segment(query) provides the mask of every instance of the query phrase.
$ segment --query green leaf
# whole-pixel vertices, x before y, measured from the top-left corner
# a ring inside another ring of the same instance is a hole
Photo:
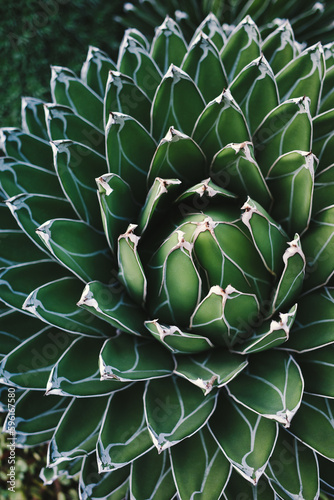
[[[162,500],[166,498],[174,498],[175,488],[168,451],[158,454],[155,448],[142,456],[133,462],[132,462],[130,478],[131,493],[131,497],[134,500],[145,500],[149,499]]]
[[[247,368],[227,385],[228,394],[239,403],[267,418],[272,419],[288,427],[292,419],[298,410],[302,400],[304,385],[301,371],[294,358],[289,354],[278,350],[274,350],[269,353],[265,353],[255,354],[251,357]]]
[[[211,178],[207,178],[187,190],[178,197],[176,201],[178,204],[179,210],[184,211],[188,210],[188,214],[192,212],[194,208],[201,209],[205,208],[209,205],[211,201],[216,201],[220,200],[224,202],[226,198],[231,199],[238,198],[235,194],[214,183]],[[189,204],[184,202],[189,200]],[[220,183],[220,179],[216,180]]]
[[[96,179],[98,190],[98,198],[100,206],[102,221],[107,241],[114,256],[117,252],[117,246],[118,236],[126,231],[126,229],[131,221],[135,220],[138,210],[133,198],[130,186],[120,177],[115,174],[105,174]]]
[[[194,43],[197,38],[203,33],[206,35],[219,51],[221,50],[226,42],[226,37],[221,25],[221,24],[215,15],[211,11],[197,28],[195,32],[191,41],[190,46]]]
[[[46,282],[61,278],[65,275],[65,270],[53,261],[45,259],[26,264],[27,263],[11,266],[0,271],[0,299],[7,305],[15,309],[21,310],[24,302],[31,291],[32,290],[40,286]]]
[[[216,396],[213,392],[204,398],[201,390],[181,378],[173,376],[168,378],[158,379],[147,382],[147,385],[144,396],[144,405],[147,424],[150,435],[159,453],[168,448],[191,436],[204,426],[214,410],[216,405]]]
[[[319,109],[320,114],[324,112],[329,111],[334,108],[334,65],[326,70],[325,75],[323,82],[323,86],[321,94],[321,99]]]
[[[265,58],[262,54],[260,57],[252,61],[240,71],[231,84],[229,88],[234,98],[242,110],[244,114],[251,133],[255,131],[267,114],[279,104],[279,98],[277,86],[273,71]]]
[[[21,107],[22,129],[26,134],[30,134],[39,137],[40,139],[48,141],[49,140],[46,126],[45,122],[44,103],[43,101],[37,98],[31,97],[22,97],[21,103]]]
[[[107,324],[84,310],[79,308],[76,304],[82,293],[82,282],[74,277],[66,276],[66,277],[44,284],[30,293],[25,301],[23,305],[23,309],[33,314],[43,321],[47,323],[72,333],[94,337],[103,337],[111,331]]]
[[[158,87],[152,105],[152,127],[151,131],[154,138],[159,141],[166,135],[171,125],[184,134],[191,135],[195,123],[197,118],[202,111],[205,105],[202,95],[194,82],[187,73],[173,64],[171,64]]]
[[[106,85],[104,107],[104,116],[105,124],[108,122],[109,114],[114,112],[118,112],[123,114],[130,115],[143,125],[148,131],[150,127],[150,117],[151,101],[147,96],[136,84],[132,78],[117,71],[110,71]]]
[[[203,96],[206,103],[214,99],[221,93],[222,89],[227,87],[227,81],[225,71],[221,61],[217,48],[207,35],[203,32],[199,32],[190,45],[182,63],[181,69],[187,73],[193,80],[198,87]]]
[[[334,378],[334,345],[329,345],[313,352],[300,355],[297,359],[299,365],[302,371],[305,382],[305,392],[320,396],[331,398],[334,398],[334,386],[333,382]]]
[[[145,420],[143,408],[143,398],[144,384],[135,383],[124,390],[113,394],[110,399],[103,420],[101,429],[97,443],[97,456],[99,473],[105,472],[123,467],[153,448],[153,446]]]
[[[221,497],[222,493],[230,475],[230,464],[205,426],[198,433],[171,448],[171,459],[175,481],[180,499],[188,499],[193,498],[197,500],[216,500]]]
[[[85,456],[92,452],[95,448],[101,423],[109,397],[94,397],[92,398],[73,398],[60,420],[49,444],[47,461],[48,465],[57,465],[63,461]],[[46,397],[45,400],[58,401],[59,398]]]
[[[334,116],[334,109],[322,113],[313,119],[313,125],[314,135],[312,147],[312,151],[316,156],[319,160],[319,165],[317,171],[319,172],[323,170],[329,166],[333,164],[333,153],[332,155],[334,140],[333,122]]]
[[[96,500],[120,500],[125,498],[128,487],[128,481],[130,469],[129,467],[124,467],[120,469],[100,474],[98,470],[96,453],[94,452],[84,457],[79,480],[79,492],[81,500],[90,500],[92,497]]]
[[[271,349],[284,343],[289,339],[289,335],[297,313],[297,303],[286,313],[279,313],[279,320],[268,319],[263,322],[260,327],[255,330],[240,346],[234,346],[232,351],[242,354],[247,354],[264,351]]]
[[[271,213],[272,217],[284,227],[288,234],[292,234],[297,233],[301,234],[308,229],[311,216],[314,185],[314,174],[317,164],[317,159],[311,152],[294,151],[280,156],[273,164],[268,173],[267,183],[274,199],[281,201],[273,205],[273,209]]]
[[[37,233],[40,237],[53,256],[81,280],[87,282],[95,278],[104,281],[109,279],[111,268],[111,258],[107,249],[104,235],[94,229],[83,221],[64,219],[55,219],[48,221],[38,228]]]
[[[97,94],[103,99],[105,95],[106,84],[108,77],[109,71],[116,70],[116,66],[106,53],[95,47],[90,46],[88,50],[87,57],[82,67],[80,76],[82,81],[92,89]]]
[[[0,324],[1,322],[0,332],[1,340],[0,345],[1,359],[7,355],[28,338],[45,328],[37,319],[31,316],[28,316],[19,311],[12,309],[1,308],[0,317]],[[21,327],[24,322],[24,328]],[[62,336],[61,331],[59,336]]]
[[[301,297],[298,303],[298,310],[297,317],[290,335],[290,338],[284,346],[284,348],[301,353],[320,348],[330,344],[334,342],[334,288],[323,288],[314,292]],[[316,330],[316,335],[313,334]]]
[[[156,319],[152,321],[145,321],[145,325],[152,335],[164,345],[168,349],[172,352],[178,354],[191,354],[205,351],[213,347],[213,345],[209,339],[199,335],[181,331],[177,326],[169,326],[160,324]]]
[[[194,180],[199,180],[207,175],[205,156],[197,144],[188,136],[171,126],[165,137],[160,142],[155,152],[150,168],[148,179],[148,184],[151,185],[157,177],[164,179],[176,178],[183,182],[185,187],[193,186]]]
[[[106,285],[96,281],[87,284],[79,301],[78,306],[82,307],[97,316],[111,324],[114,327],[135,335],[141,335],[148,336],[144,325],[146,318],[144,311],[137,305],[130,300],[127,294],[125,294],[123,285],[116,281],[111,285]]]
[[[255,485],[248,481],[243,479],[237,471],[236,473],[236,469],[232,469],[232,472],[229,478],[229,480],[224,491],[224,500],[233,500],[238,499],[238,495],[240,496],[240,500],[244,498],[246,500],[278,500],[277,496],[272,489],[268,482],[263,475],[259,479]]]
[[[257,27],[248,14],[235,28],[230,35],[221,52],[221,56],[227,75],[228,81],[231,82],[236,75],[249,63],[260,56],[260,42],[261,38]]]
[[[286,21],[281,24],[265,38],[261,47],[264,54],[275,74],[279,72],[283,68],[291,61],[295,59],[298,54],[297,45],[294,38],[294,33],[290,23],[287,19]]]
[[[167,16],[162,24],[156,28],[151,48],[151,55],[164,75],[171,63],[180,66],[187,49],[185,40],[184,40],[182,32],[176,22],[168,16]]]
[[[272,421],[257,414],[233,402],[228,398],[220,397],[216,410],[209,422],[209,428],[220,447],[234,468],[248,481],[255,485],[257,484],[267,465],[274,448],[277,436],[277,424]]]
[[[134,197],[136,201],[143,203],[146,197],[147,189],[147,175],[150,164],[156,148],[155,141],[142,125],[136,120],[130,116],[119,113],[111,113],[106,128],[106,146],[108,167],[110,172],[119,175],[124,181],[130,185]]]
[[[43,168],[53,171],[53,164],[52,151],[49,142],[33,135],[28,134],[15,127],[0,128],[0,148],[4,151],[6,155],[15,159],[21,162],[30,163],[34,165],[38,165]]]
[[[124,285],[130,297],[139,305],[144,306],[146,298],[147,288],[147,282],[142,263],[138,251],[138,245],[140,237],[134,234],[137,225],[133,224],[130,224],[126,232],[118,237],[118,255],[119,277],[120,280]]]
[[[119,50],[118,67],[120,72],[131,76],[140,89],[148,95],[149,99],[153,99],[156,88],[161,80],[162,75],[156,63],[141,43],[137,39],[133,37],[131,32],[128,32],[123,39],[122,43]]]
[[[228,144],[233,143],[241,143],[250,140],[249,130],[243,114],[240,108],[232,96],[228,89],[223,91],[220,95],[208,104],[198,118],[196,122],[192,136],[193,138],[203,151],[207,158],[209,164],[215,154]]]
[[[61,140],[67,139],[81,144],[95,150],[101,155],[105,155],[105,139],[104,134],[101,129],[96,127],[91,123],[78,115],[69,107],[57,104],[47,104],[45,107],[45,117],[50,141]],[[101,114],[101,119],[102,121],[103,114]]]
[[[297,98],[302,95],[307,96],[311,99],[310,110],[312,116],[316,115],[320,102],[321,89],[325,70],[325,62],[322,47],[320,43],[309,47],[289,63],[276,75],[276,79],[280,95],[281,101],[293,98]]]
[[[18,264],[37,261],[44,258],[45,256],[26,236],[21,230],[17,229],[18,230],[0,230],[0,267],[5,267]]]
[[[243,357],[229,352],[223,349],[214,349],[216,350],[198,354],[194,356],[177,356],[176,360],[177,364],[174,372],[178,375],[186,379],[201,388],[206,396],[215,387],[219,388],[227,384],[243,370],[247,367],[248,361]]]
[[[103,99],[91,89],[70,70],[59,66],[53,66],[52,69],[50,86],[52,98],[54,102],[60,105],[69,106],[78,115],[92,124],[99,129],[103,130]]]
[[[239,144],[233,143],[224,147],[214,157],[211,164],[210,169],[211,178],[219,185],[221,185],[242,197],[249,196],[259,202],[264,207],[269,208],[272,202],[272,196],[255,158],[252,143],[247,141]]]
[[[319,473],[321,482],[320,484],[322,490],[330,495],[333,495],[334,491],[333,474],[332,475],[333,466],[332,461],[328,460],[321,455],[317,455],[317,458],[319,466],[320,473]]]
[[[112,379],[119,380],[123,382],[130,381],[144,380],[169,376],[173,371],[175,364],[173,358],[170,353],[154,340],[141,338],[129,335],[120,331],[117,336],[109,339],[105,342],[100,353],[99,359],[101,379],[106,380]]]
[[[290,99],[282,103],[275,108],[267,115],[254,133],[253,141],[255,148],[255,155],[265,178],[269,170],[278,157],[286,153],[297,150],[304,151],[310,151],[312,148],[312,124],[310,112],[310,99],[306,97]]]
[[[105,158],[97,153],[92,149],[72,141],[65,140],[63,141],[54,141],[52,144],[54,155],[54,162],[56,171],[63,190],[78,217],[96,228],[100,229],[101,225],[101,218],[99,206],[96,193],[96,187],[95,178],[107,170]]]
[[[321,171],[316,175],[315,180],[314,186],[313,205],[313,214],[316,214],[325,208],[329,207],[333,203],[334,195],[334,164]]]
[[[301,406],[292,423],[290,430],[295,437],[317,452],[333,462],[334,460],[334,422],[333,418],[334,410],[334,400],[317,396],[305,394]]]
[[[279,433],[275,448],[266,470],[266,474],[273,489],[283,500],[289,500],[292,498],[300,498],[315,499],[319,498],[319,478],[317,458],[314,452],[300,443],[289,434],[281,429]]]
[[[58,395],[81,397],[85,397],[106,395],[110,393],[124,388],[124,385],[116,381],[101,381],[98,365],[99,354],[105,339],[90,338],[81,336],[75,339],[54,365],[49,377],[46,388],[46,395]]]

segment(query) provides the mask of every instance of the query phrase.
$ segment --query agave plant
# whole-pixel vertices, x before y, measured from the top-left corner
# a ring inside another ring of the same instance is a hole
[[[249,15],[232,30],[223,28],[212,13],[202,22],[187,45],[178,24],[168,17],[157,30],[151,46],[137,29],[126,31],[116,64],[97,48],[90,47],[80,78],[67,68],[53,67],[51,82],[52,104],[25,97],[22,102],[22,128],[1,128],[0,182],[4,201],[1,206],[1,353],[2,400],[5,406],[8,386],[16,389],[16,444],[22,447],[49,442],[48,465],[41,473],[46,483],[61,474],[79,474],[80,499],[279,499],[316,499],[334,492],[333,366],[334,334],[333,246],[334,242],[333,88],[334,46],[317,44],[301,51],[288,22],[282,23],[263,40]],[[10,431],[9,416],[3,430]]]
[[[261,33],[268,35],[273,26],[281,22],[281,18],[289,19],[295,34],[300,42],[317,43],[320,39],[323,43],[332,41],[333,35],[333,26],[334,6],[333,2],[328,1],[300,0],[287,1],[277,0],[265,0],[261,2],[257,0],[172,0],[165,2],[158,0],[132,0],[132,2],[124,2],[124,14],[115,16],[115,20],[123,26],[135,27],[146,33],[151,31],[153,27],[161,23],[166,15],[170,15],[178,20],[184,35],[191,38],[194,30],[204,17],[211,12],[228,24],[236,26],[246,15],[250,15],[257,24]]]

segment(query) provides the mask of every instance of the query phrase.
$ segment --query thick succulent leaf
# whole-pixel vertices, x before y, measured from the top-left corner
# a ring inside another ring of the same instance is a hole
[[[287,433],[280,429],[275,448],[266,470],[266,474],[272,487],[279,497],[285,500],[289,500],[292,498],[304,498],[316,500],[319,496],[319,478],[317,458],[314,452],[307,447],[303,446],[300,442]]]
[[[43,101],[37,98],[31,97],[22,97],[21,104],[21,111],[22,129],[26,134],[30,134],[38,137],[42,139],[47,141],[49,140],[46,126],[45,122],[44,103]]]
[[[10,307],[21,310],[24,302],[31,291],[32,290],[40,286],[46,282],[55,280],[65,276],[65,270],[55,263],[54,261],[45,259],[30,263],[26,263],[13,266],[0,270],[0,296],[2,301]]]
[[[333,472],[333,466],[332,462],[328,460],[321,455],[317,455],[318,464],[319,464],[321,487],[322,491],[323,491],[333,496],[334,492]]]
[[[169,376],[173,371],[175,364],[173,358],[169,352],[154,340],[141,338],[121,332],[116,336],[109,339],[104,343],[99,356],[100,372],[102,380],[114,379],[124,382],[129,381],[144,380]]]
[[[140,257],[138,253],[138,245],[140,238],[139,236],[135,235],[134,231],[138,225],[130,224],[126,232],[118,237],[118,255],[119,277],[120,280],[124,285],[130,297],[140,306],[144,306],[146,298],[147,288],[147,282],[146,278]]]
[[[254,294],[240,292],[229,284],[224,290],[219,286],[211,287],[209,293],[197,306],[191,318],[190,327],[192,332],[196,332],[207,337],[216,345],[229,347],[235,344],[245,333],[245,318],[257,317],[259,310],[259,304],[257,298]],[[242,314],[239,313],[242,309]]]
[[[231,465],[228,461],[213,438],[207,427],[203,427],[201,430],[191,437],[171,448],[170,453],[172,466],[178,493],[181,500],[191,499],[202,500],[216,500],[221,497],[223,491],[230,474]]]
[[[60,420],[49,444],[47,462],[48,466],[52,465],[56,465],[66,460],[82,457],[92,452],[95,448],[102,419],[109,397],[97,397],[95,398],[73,398],[63,414]],[[45,400],[50,401],[58,400],[59,398],[46,397]]]
[[[46,388],[46,395],[59,395],[81,397],[85,397],[106,395],[110,393],[124,388],[124,385],[116,381],[105,380],[101,381],[98,365],[99,354],[105,339],[99,339],[84,337],[78,337],[69,346],[54,365],[49,377]]]
[[[97,94],[81,80],[69,69],[57,66],[53,66],[52,69],[50,86],[52,98],[54,102],[60,105],[68,106],[73,109],[76,113],[99,129],[103,130],[103,123],[102,119],[103,115],[103,101],[99,95]]]
[[[154,448],[138,459],[133,462],[132,461],[130,478],[131,494],[131,498],[134,500],[163,500],[166,498],[174,498],[175,488],[168,451],[158,454]]]
[[[193,185],[194,179],[201,179],[206,176],[206,163],[204,154],[196,143],[188,136],[173,127],[170,127],[165,137],[160,142],[155,152],[150,168],[148,180],[150,186],[157,176],[164,179],[175,178],[181,180],[186,187]]]
[[[209,423],[209,427],[218,444],[234,468],[247,480],[253,484],[257,484],[266,467],[275,445],[277,434],[277,425],[276,423],[253,412],[233,402],[228,398],[220,397],[216,410]]]
[[[281,101],[292,98],[296,98],[302,95],[307,95],[311,100],[310,107],[310,111],[313,117],[317,113],[321,91],[322,84],[325,68],[325,63],[323,49],[320,43],[308,48],[284,67],[276,76]]]
[[[300,408],[293,421],[290,429],[292,434],[298,439],[317,452],[333,462],[334,460],[334,400],[317,396],[305,394]]]
[[[282,256],[286,248],[287,236],[283,230],[265,210],[257,203],[248,197],[246,204],[241,208],[246,211],[242,214],[242,221],[248,229],[252,238],[254,245],[266,268],[274,275],[276,275],[282,271]]]
[[[257,161],[261,168],[265,178],[269,170],[278,157],[288,152],[297,150],[306,151],[310,151],[312,147],[312,124],[310,112],[310,99],[306,97],[290,99],[282,103],[271,111],[264,119],[255,132],[253,139]]]
[[[106,53],[95,47],[90,46],[88,50],[87,56],[80,73],[81,80],[93,90],[98,95],[103,98],[105,94],[106,87],[109,71],[115,70],[116,66]]]
[[[0,267],[6,267],[11,265],[37,261],[44,258],[45,256],[26,236],[20,229],[13,230],[0,230]]]
[[[255,131],[267,114],[279,104],[279,98],[277,86],[273,71],[265,58],[262,54],[260,57],[254,60],[246,66],[243,69],[234,79],[229,88],[234,98],[239,105],[243,112],[247,121],[251,134]]]
[[[211,392],[205,399],[201,390],[180,377],[173,376],[166,378],[148,381],[144,396],[144,403],[145,413],[148,429],[153,442],[159,453],[168,448],[191,436],[204,426],[214,410],[216,405],[216,394]]]
[[[278,496],[274,492],[263,474],[255,485],[248,481],[243,479],[237,471],[233,468],[231,475],[224,491],[224,500],[237,500],[239,495],[240,500],[243,498],[249,500],[280,500]]]
[[[301,371],[297,363],[291,355],[282,351],[274,350],[269,353],[254,354],[249,360],[248,367],[237,377],[228,384],[227,389],[230,396],[238,402],[250,409],[269,419],[273,419],[287,427],[289,427],[291,421],[300,406],[303,394],[304,384]]]
[[[334,109],[329,110],[329,111],[322,113],[313,119],[314,138],[312,146],[312,150],[313,152],[319,160],[318,172],[323,170],[329,166],[333,163],[333,154],[334,134],[333,125],[334,113]]]
[[[72,460],[64,461],[56,466],[44,467],[40,470],[39,477],[41,479],[44,485],[49,485],[51,484],[60,477],[65,475],[67,478],[71,478],[75,477],[76,478],[81,469],[83,465],[83,460],[82,456]]]
[[[152,118],[151,131],[154,138],[159,141],[166,135],[171,125],[186,135],[191,135],[194,124],[197,118],[202,111],[205,105],[202,95],[194,82],[187,73],[173,64],[171,64],[158,87],[152,105]]]
[[[54,216],[63,217],[73,217],[74,213],[69,202],[63,198],[38,194],[28,194],[22,193],[10,198],[6,202],[7,206],[10,210],[20,228],[22,229],[38,248],[49,255],[49,252],[37,234],[36,231],[40,225]]]
[[[12,215],[10,210],[8,210],[8,207],[5,202],[2,201],[2,196],[0,192],[1,199],[0,204],[1,229],[4,230],[17,230],[17,224],[15,220]]]
[[[100,206],[102,221],[107,241],[114,256],[117,252],[117,241],[120,234],[124,233],[130,222],[135,220],[138,209],[133,199],[130,186],[120,177],[115,174],[105,174],[96,179],[98,190],[98,198]]]
[[[332,66],[325,72],[325,76],[323,82],[323,86],[321,94],[321,100],[319,108],[319,114],[330,110],[334,108],[334,66]]]
[[[334,398],[334,386],[333,382],[334,378],[334,347],[332,344],[321,349],[316,350],[315,352],[307,353],[300,355],[297,359],[299,365],[302,371],[305,382],[305,392],[324,397]]]
[[[286,21],[282,23],[266,37],[262,44],[261,48],[273,71],[276,74],[298,55],[298,52],[290,22],[286,20]]]
[[[103,420],[97,444],[97,454],[98,468],[100,473],[123,467],[153,448],[153,444],[148,431],[143,410],[143,393],[145,385],[138,382],[134,385],[132,385],[125,390],[113,394],[110,399]]]
[[[56,174],[48,169],[20,161],[15,160],[14,158],[6,157],[1,157],[0,160],[1,184],[1,188],[6,196],[9,198],[22,193],[29,193],[33,184],[34,188],[34,193],[53,196],[63,197],[63,194],[60,188]]]
[[[221,149],[228,144],[233,143],[241,143],[249,140],[250,136],[248,127],[242,112],[229,90],[224,90],[220,95],[208,104],[200,115],[195,125],[192,137],[204,152],[209,163],[210,163],[214,155]]]
[[[325,208],[330,206],[333,202],[334,198],[334,163],[332,165],[321,171],[315,178],[314,190],[313,203],[313,214],[316,214]]]
[[[0,378],[2,383],[21,388],[45,390],[46,385],[52,368],[64,351],[73,340],[73,336],[67,333],[48,327],[35,329],[36,333],[25,339],[12,351],[2,359],[0,366]]]
[[[254,154],[252,143],[246,141],[240,144],[234,143],[227,145],[215,155],[210,167],[210,174],[212,179],[219,185],[221,185],[242,197],[249,196],[259,202],[264,207],[269,209],[272,202],[272,197],[268,187],[259,166],[256,161]]]
[[[119,71],[127,75],[131,75],[137,85],[148,95],[149,99],[153,99],[154,94],[157,86],[161,80],[162,76],[158,66],[144,47],[137,39],[131,36],[131,32],[126,34],[120,46],[117,66]]]
[[[233,351],[242,354],[249,354],[268,350],[278,346],[286,342],[289,338],[290,331],[295,320],[297,309],[297,303],[286,313],[279,313],[279,320],[269,319],[264,321],[259,328],[256,328],[252,334],[239,346],[234,346]]]
[[[6,155],[15,159],[21,162],[30,163],[34,165],[38,165],[43,168],[53,171],[52,151],[49,143],[47,140],[41,139],[37,136],[31,135],[21,131],[20,129],[12,127],[0,128],[0,149],[2,149]]]
[[[40,321],[31,316],[23,315],[21,311],[19,312],[13,309],[9,309],[1,308],[0,315],[0,321],[1,325],[0,330],[0,335],[1,339],[0,344],[0,349],[1,359],[15,349],[20,344],[44,328]],[[24,321],[24,330],[22,327],[22,321]],[[62,337],[61,331],[58,336]]]
[[[48,221],[39,227],[37,233],[40,237],[53,256],[78,277],[83,281],[87,282],[95,278],[104,281],[109,279],[111,268],[111,258],[107,249],[105,239],[103,234],[97,231],[83,221],[79,221],[66,219],[56,219]]]
[[[283,348],[302,353],[320,348],[330,344],[334,342],[334,289],[330,288],[324,288],[301,297],[298,303],[298,313],[289,339]],[[316,330],[317,334],[313,335]]]
[[[131,334],[148,336],[144,325],[146,318],[144,311],[129,299],[128,295],[124,293],[124,286],[115,280],[113,285],[106,285],[97,281],[92,282],[87,284],[79,301],[78,305],[111,324],[113,326]]]
[[[106,86],[104,102],[104,116],[105,124],[107,124],[110,112],[118,112],[124,114],[130,115],[138,121],[149,131],[150,125],[150,117],[151,101],[147,96],[136,84],[132,78],[117,71],[110,71]]]
[[[171,63],[180,66],[187,49],[183,35],[179,27],[175,21],[168,16],[167,16],[164,21],[155,31],[155,35],[152,42],[151,49],[151,55],[154,60],[163,74],[166,73]]]
[[[269,188],[273,196],[274,200],[279,200],[279,203],[274,203],[271,215],[277,222],[281,223],[288,234],[292,234],[297,233],[301,234],[308,229],[311,216],[314,185],[314,174],[317,164],[317,159],[311,152],[294,151],[286,154],[279,157],[269,170],[267,180]]]
[[[334,274],[333,263],[334,239],[334,204],[318,213],[311,221],[309,228],[302,241],[303,248],[307,261],[306,275],[304,287],[308,290],[322,286],[327,283]]]
[[[227,384],[243,370],[247,367],[248,361],[243,357],[223,349],[214,349],[216,350],[198,354],[195,356],[177,356],[176,361],[176,367],[174,371],[177,375],[181,376],[201,388],[206,396],[214,387],[221,387]]]
[[[163,179],[159,177],[156,177],[148,193],[145,203],[142,207],[138,223],[139,228],[138,229],[140,234],[144,233],[147,227],[152,221],[157,220],[159,216],[162,217],[169,208],[170,211],[171,202],[175,197],[175,193],[179,193],[181,181],[178,179]]]
[[[185,214],[192,213],[194,209],[201,210],[205,209],[210,203],[211,199],[214,201],[230,199],[234,199],[238,197],[232,192],[225,189],[219,185],[214,183],[211,178],[207,178],[182,193],[177,199],[178,207],[181,212]],[[217,180],[219,184],[221,184],[221,180],[219,177]]]
[[[257,27],[248,14],[244,20],[240,22],[232,32],[229,37],[221,52],[221,56],[227,75],[229,82],[249,63],[260,56],[260,35]]]
[[[54,155],[54,162],[56,171],[63,190],[78,217],[79,218],[97,228],[101,228],[101,219],[99,205],[97,199],[95,177],[106,171],[107,167],[105,158],[92,149],[72,141],[65,140],[63,141],[54,141],[52,144]]]
[[[81,500],[89,500],[93,498],[96,500],[120,500],[126,497],[126,493],[128,489],[128,480],[130,469],[128,466],[114,471],[101,474],[98,472],[96,453],[94,452],[84,458],[79,481],[79,494]]]
[[[225,71],[223,66],[216,46],[204,32],[200,32],[196,38],[194,38],[183,60],[181,68],[192,78],[202,94],[206,103],[217,97],[227,85],[227,81]]]
[[[67,139],[79,143],[95,150],[101,155],[105,155],[105,139],[102,131],[91,123],[75,113],[70,107],[56,104],[47,104],[45,107],[45,117],[50,141],[61,140]],[[101,121],[103,116],[101,113]],[[38,160],[36,164],[40,164]]]
[[[283,255],[284,268],[281,276],[274,293],[272,300],[272,313],[280,309],[290,306],[296,301],[299,296],[302,289],[305,275],[306,260],[301,245],[299,236],[297,233],[293,241],[287,243],[289,246]]]
[[[191,354],[205,351],[213,347],[213,345],[209,339],[199,335],[181,331],[177,326],[169,326],[160,324],[156,319],[152,321],[146,321],[145,325],[149,332],[168,349],[175,354]]]
[[[138,202],[143,203],[145,199],[147,190],[146,184],[146,180],[149,167],[156,148],[155,141],[141,124],[132,117],[117,112],[110,114],[106,129],[106,141],[107,159],[109,171],[118,175],[131,186],[132,192],[134,197]]]
[[[23,305],[23,309],[33,314],[43,321],[49,324],[71,333],[94,337],[103,337],[110,332],[111,328],[104,322],[84,310],[79,308],[76,304],[82,293],[82,282],[74,277],[66,277],[44,284],[30,293]]]
[[[221,24],[215,15],[211,11],[207,16],[201,23],[196,30],[190,43],[190,46],[195,43],[195,40],[203,33],[206,35],[219,51],[221,50],[226,41],[226,37],[221,25]]]

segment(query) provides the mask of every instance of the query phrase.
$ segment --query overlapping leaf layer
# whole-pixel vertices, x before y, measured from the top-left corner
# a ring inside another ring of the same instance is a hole
[[[203,21],[188,44],[176,22],[168,17],[157,30],[151,46],[138,30],[127,30],[116,63],[97,48],[91,47],[79,78],[67,68],[53,67],[51,82],[52,104],[24,97],[22,108],[22,129],[2,128],[0,137],[1,227],[0,238],[1,358],[1,396],[4,410],[8,386],[17,387],[17,443],[28,447],[49,441],[48,466],[41,474],[46,481],[80,471],[80,499],[186,500],[190,499],[217,500],[221,498],[317,499],[321,490],[333,495],[334,427],[334,291],[333,287],[334,251],[333,76],[334,46],[317,44],[301,50],[287,21],[263,37],[249,15],[233,29],[222,26],[212,13]]]

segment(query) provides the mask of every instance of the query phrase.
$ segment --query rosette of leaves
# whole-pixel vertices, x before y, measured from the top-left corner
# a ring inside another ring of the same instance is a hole
[[[205,16],[212,12],[227,25],[237,25],[246,15],[250,15],[259,28],[260,32],[267,36],[271,30],[282,22],[282,18],[289,19],[297,39],[301,42],[305,42],[309,45],[316,43],[320,40],[324,43],[332,41],[333,33],[334,3],[328,0],[324,1],[304,0],[285,1],[281,0],[265,0],[261,2],[254,0],[173,0],[166,2],[159,0],[132,0],[132,2],[126,2],[123,8],[124,14],[115,16],[115,20],[124,26],[137,28],[146,33],[150,32],[155,26],[160,25],[167,14],[176,19],[181,27],[185,37],[190,39],[195,29]]]
[[[214,15],[207,16],[187,45],[177,23],[168,17],[157,30],[151,46],[138,30],[127,31],[116,64],[97,48],[90,47],[80,78],[67,68],[53,67],[51,80],[52,104],[25,97],[22,102],[22,128],[2,128],[0,168],[3,201],[1,207],[1,363],[2,399],[5,405],[8,385],[16,387],[16,445],[31,446],[49,441],[48,466],[41,473],[46,482],[64,473],[72,475],[80,471],[80,499],[169,499],[301,498],[312,499],[334,491],[332,471],[334,455],[333,393],[334,292],[333,288],[334,182],[333,147],[333,44],[312,46],[300,51],[287,21],[263,39],[249,15],[234,30],[225,32]],[[11,431],[9,416],[3,429]]]

